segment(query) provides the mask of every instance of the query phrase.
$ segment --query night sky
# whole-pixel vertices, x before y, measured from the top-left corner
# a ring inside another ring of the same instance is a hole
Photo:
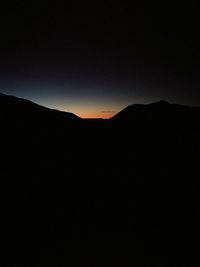
[[[0,92],[26,98],[43,105],[49,107],[72,112],[82,117],[110,117],[126,106],[135,103],[148,103],[162,99],[175,103],[194,105],[200,105],[199,54],[199,12],[195,1],[184,2],[179,1],[144,1],[140,0],[124,1],[103,0],[83,1],[43,1],[39,2],[29,1],[15,1],[15,5],[8,1],[7,6],[0,7]]]

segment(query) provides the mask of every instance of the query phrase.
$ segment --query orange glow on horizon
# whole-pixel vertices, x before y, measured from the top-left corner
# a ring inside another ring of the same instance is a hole
[[[70,105],[67,107],[64,105],[59,105],[59,110],[62,110],[66,112],[70,112],[73,113],[81,118],[86,119],[100,119],[100,118],[104,119],[108,119],[112,117],[124,107],[124,105],[122,104],[107,104],[107,103],[99,105],[94,105],[91,101],[91,103],[86,105],[76,104]]]
[[[67,109],[65,107],[64,111],[69,112],[71,112],[75,114],[81,118],[86,119],[96,119],[100,118],[104,119],[108,119],[114,116],[120,109],[121,108],[113,106],[108,108],[107,106],[98,107],[88,106],[90,107],[86,106],[78,107],[74,106],[73,108]]]
[[[111,118],[114,114],[115,113],[105,113],[97,114],[87,113],[89,114],[85,113],[83,114],[75,114],[78,116],[84,119],[97,119],[101,118],[103,119],[107,119]]]

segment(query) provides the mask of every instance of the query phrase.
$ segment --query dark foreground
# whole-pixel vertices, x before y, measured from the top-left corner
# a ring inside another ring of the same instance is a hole
[[[172,105],[162,102],[147,106],[131,106],[111,120],[82,120],[70,114],[65,115],[46,110],[41,111],[37,106],[37,113],[34,106],[30,108],[23,106],[19,112],[19,105],[8,104],[7,97],[1,96],[1,166],[0,170],[2,203],[1,217],[2,229],[3,254],[9,266],[156,266],[198,266],[200,246],[200,173],[199,169],[200,135],[200,109]],[[5,111],[8,105],[10,110]]]

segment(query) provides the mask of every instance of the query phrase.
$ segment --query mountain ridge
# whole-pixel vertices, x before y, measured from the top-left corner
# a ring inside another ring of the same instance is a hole
[[[149,104],[135,104],[127,106],[111,118],[111,120],[116,121],[124,120],[126,121],[130,121],[140,119],[160,120],[168,118],[169,119],[173,121],[176,119],[180,119],[183,120],[185,115],[185,119],[188,119],[193,116],[195,117],[200,115],[200,107],[191,106],[180,104],[170,103],[164,100],[159,100],[161,101],[151,103]]]
[[[16,96],[8,95],[0,93],[0,116],[4,114],[8,116],[11,115],[15,116],[16,115],[26,116],[29,114],[25,114],[22,112],[29,112],[31,116],[37,115],[37,113],[43,114],[44,116],[48,114],[48,116],[53,116],[51,115],[64,117],[67,119],[76,119],[76,120],[80,119],[78,116],[70,112],[66,112],[55,109],[48,108],[46,107],[26,99],[17,97]]]
[[[129,120],[137,115],[141,115],[150,111],[152,111],[155,109],[162,111],[170,111],[170,113],[172,109],[189,109],[200,112],[200,107],[196,106],[192,106],[180,104],[170,103],[167,101],[162,99],[159,101],[146,104],[132,104],[127,106],[121,110],[113,116],[106,120],[115,120],[124,119]],[[5,109],[9,107],[14,109],[15,113],[16,112],[20,110],[23,111],[23,109],[28,108],[28,110],[33,109],[36,111],[48,112],[63,116],[69,119],[69,116],[71,119],[88,120],[98,120],[103,118],[94,118],[92,119],[88,118],[86,119],[82,118],[71,112],[61,111],[61,110],[49,108],[42,105],[36,103],[30,100],[24,98],[20,98],[12,95],[8,95],[1,93],[0,94],[0,112],[5,111]]]

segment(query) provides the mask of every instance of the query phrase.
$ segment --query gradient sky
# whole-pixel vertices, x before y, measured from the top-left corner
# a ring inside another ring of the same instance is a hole
[[[1,39],[0,46],[0,92],[26,98],[43,105],[49,107],[72,112],[82,117],[110,117],[126,106],[135,103],[148,103],[162,99],[178,103],[193,105],[200,105],[199,74],[199,52],[198,27],[199,21],[198,10],[194,2],[180,4],[175,1],[110,1],[80,1],[75,0],[71,1],[55,1],[55,3],[30,1],[26,3],[19,2],[1,9],[0,20]]]

